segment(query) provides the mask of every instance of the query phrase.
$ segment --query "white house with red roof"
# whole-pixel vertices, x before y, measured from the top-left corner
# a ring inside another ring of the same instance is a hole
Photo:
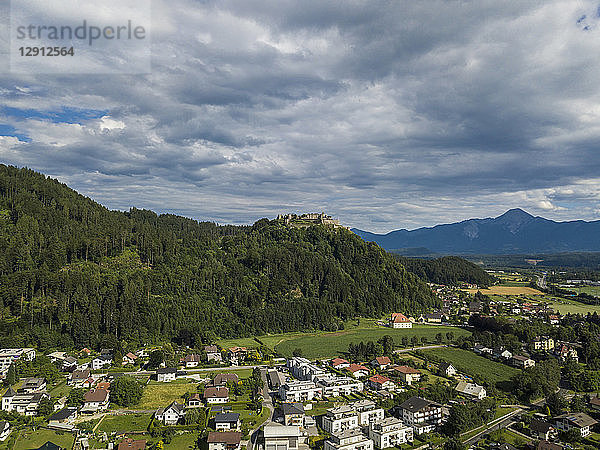
[[[398,328],[412,328],[412,323],[409,318],[407,318],[404,314],[400,313],[392,313],[390,320],[390,327],[397,329]]]
[[[382,375],[378,374],[373,376],[368,379],[370,387],[375,390],[394,390],[395,386],[394,382],[389,378]]]
[[[391,361],[389,357],[385,356],[381,356],[377,357],[370,363],[372,366],[381,370],[384,370],[391,365]]]
[[[421,377],[421,372],[418,370],[408,366],[404,365],[400,366],[394,368],[394,370],[406,384],[410,385],[414,382],[419,381]]]
[[[362,365],[358,364],[350,364],[350,366],[346,369],[356,378],[360,378],[368,375],[370,370],[366,367]]]
[[[330,361],[331,368],[332,367],[338,369],[348,368],[350,366],[350,362],[344,359],[340,358],[335,358]]]

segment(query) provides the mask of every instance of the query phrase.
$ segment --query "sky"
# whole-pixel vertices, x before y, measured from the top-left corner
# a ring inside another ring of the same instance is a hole
[[[376,232],[414,228],[474,218],[494,217],[515,206],[552,220],[600,220],[600,3],[596,1],[359,1],[236,1],[152,0],[151,71],[141,74],[59,74],[15,73],[0,67],[0,162],[39,170],[112,209],[144,208],[222,223],[244,224],[285,212],[328,212],[346,225]]]

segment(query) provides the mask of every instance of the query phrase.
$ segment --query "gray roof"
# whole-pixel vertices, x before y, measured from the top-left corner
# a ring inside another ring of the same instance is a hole
[[[430,406],[442,406],[437,403],[431,401],[420,397],[413,397],[400,404],[400,408],[415,412],[415,411],[419,411],[424,408]]]
[[[58,411],[50,416],[49,420],[52,421],[58,421],[66,419],[72,415],[77,413],[77,408],[75,407],[68,407]]]
[[[156,371],[157,374],[163,374],[172,373],[176,373],[178,369],[169,367],[170,368],[158,368]]]
[[[534,417],[531,421],[530,428],[532,431],[546,433],[553,427],[550,423],[544,420],[538,419]]]
[[[568,414],[563,414],[555,418],[562,420],[566,420],[570,422],[578,427],[586,427],[596,425],[597,421],[588,415],[584,413],[566,413]]]
[[[304,414],[304,407],[302,403],[284,403],[281,405],[284,416],[285,415],[298,414]]]
[[[8,390],[4,393],[3,398],[6,397],[12,397],[16,395],[16,393],[13,389],[12,386],[9,386]]]
[[[240,414],[238,413],[217,413],[215,417],[215,423],[227,423],[236,422],[240,419]]]

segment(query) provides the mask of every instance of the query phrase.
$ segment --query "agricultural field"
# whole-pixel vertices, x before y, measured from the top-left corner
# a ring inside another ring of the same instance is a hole
[[[471,294],[475,294],[479,290],[482,294],[489,295],[539,295],[543,297],[544,293],[538,290],[524,285],[522,286],[496,285],[490,287],[486,289],[466,289],[465,291]]]
[[[105,432],[109,434],[113,432],[134,431],[146,431],[150,423],[152,416],[151,414],[139,414],[114,415],[106,415],[101,422],[96,431]]]
[[[148,410],[155,409],[169,405],[171,402],[176,401],[183,403],[183,395],[188,392],[191,393],[197,392],[198,383],[195,382],[179,381],[168,383],[150,382],[145,388],[141,399],[138,405],[134,406],[136,410]]]
[[[40,447],[48,441],[51,441],[60,446],[66,448],[72,448],[74,442],[74,438],[72,434],[68,433],[55,432],[55,431],[43,429],[38,429],[34,431],[21,431],[17,439],[13,448],[15,450],[25,450],[36,449]]]
[[[600,305],[589,305],[572,300],[551,298],[550,306],[554,309],[558,311],[562,314],[580,314],[585,315],[589,313],[600,312]]]
[[[475,354],[471,351],[455,348],[438,348],[423,350],[426,354],[430,354],[442,360],[450,362],[460,371],[469,375],[481,377],[493,383],[497,383],[508,382],[512,377],[520,372],[520,370]]]
[[[596,297],[600,297],[600,286],[583,286],[579,287],[569,288],[568,289],[577,293],[585,293]]]

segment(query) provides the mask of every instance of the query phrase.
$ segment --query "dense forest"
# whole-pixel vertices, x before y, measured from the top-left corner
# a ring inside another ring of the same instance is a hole
[[[148,210],[111,211],[56,181],[30,170],[0,165],[0,346],[33,345],[40,347],[98,346],[109,338],[145,343],[160,339],[190,338],[199,343],[222,337],[302,330],[336,330],[343,327],[343,320],[356,316],[377,317],[395,310],[413,314],[438,306],[439,302],[424,283],[406,270],[399,261],[376,245],[367,243],[349,231],[315,226],[304,229],[286,227],[278,222],[262,219],[251,226],[222,226],[171,215],[158,215]]]
[[[452,256],[446,256],[435,259],[427,259],[411,258],[396,256],[408,271],[429,282],[438,284],[453,285],[457,285],[462,282],[474,284],[484,287],[486,287],[494,283],[495,279],[479,266],[460,257]]]

